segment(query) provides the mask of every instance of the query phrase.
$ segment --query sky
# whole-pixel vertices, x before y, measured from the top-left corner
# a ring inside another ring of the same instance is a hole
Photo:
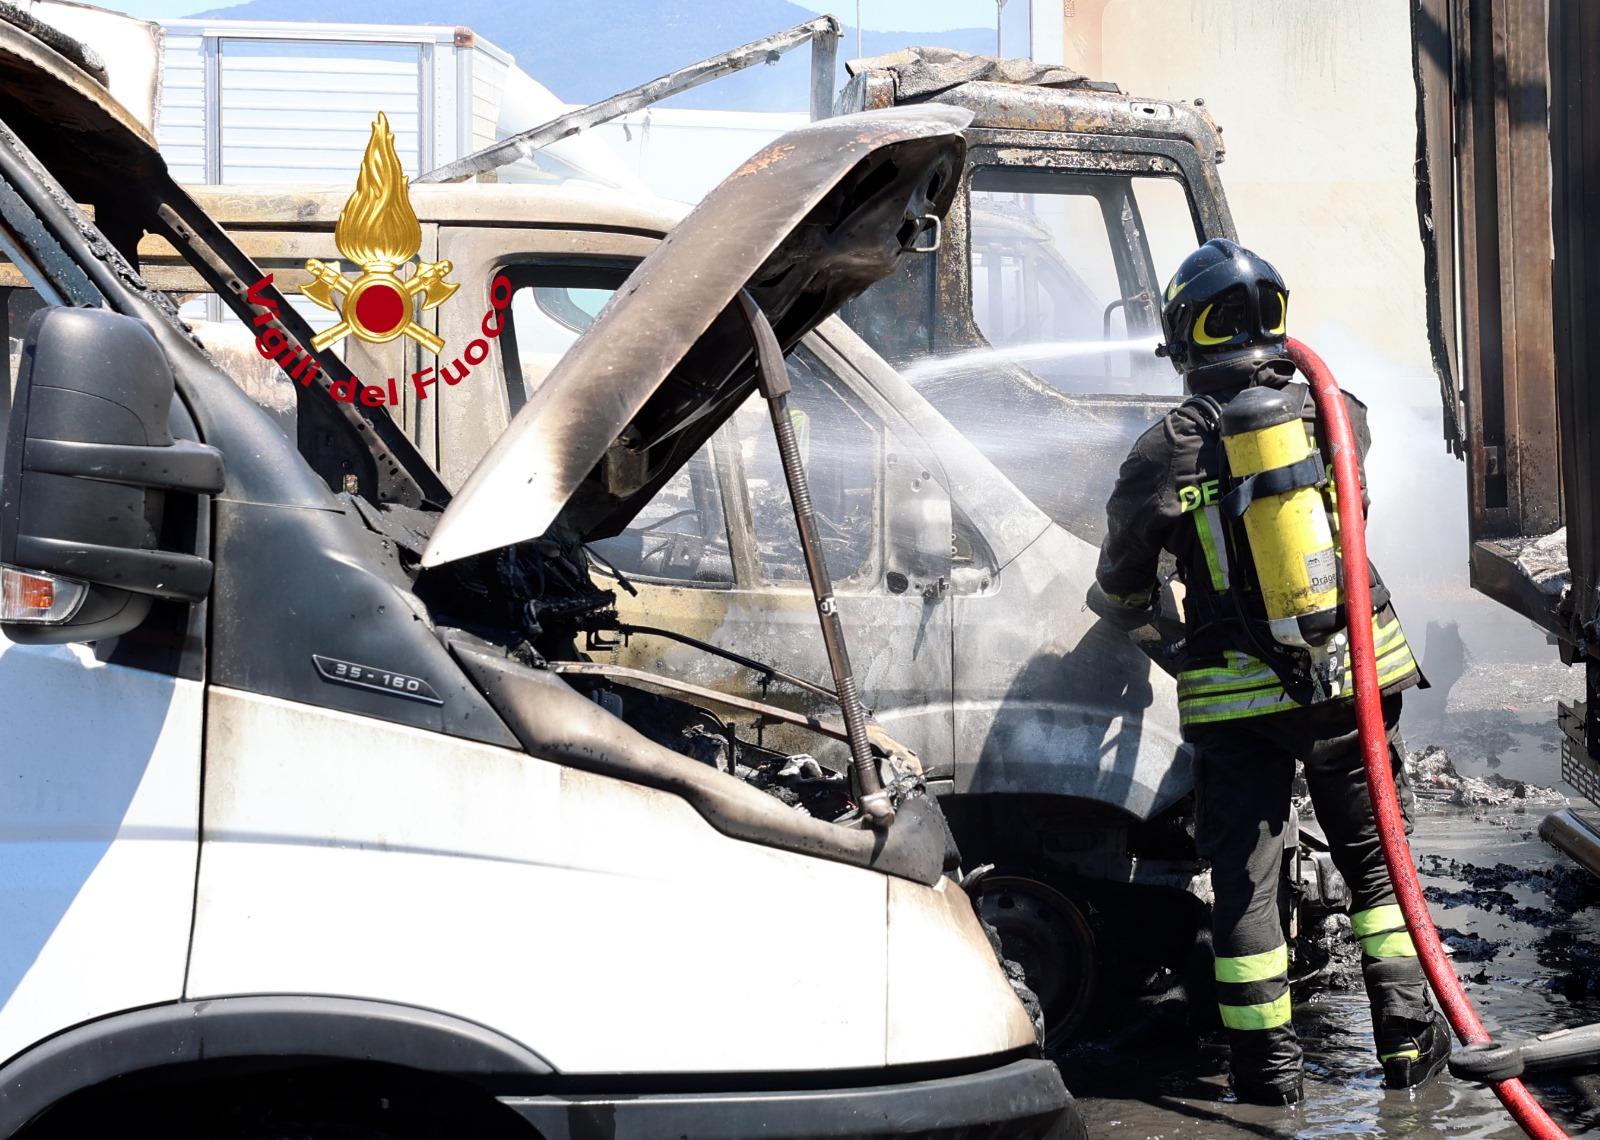
[[[861,25],[870,30],[938,31],[956,28],[993,26],[996,9],[994,0],[860,0]],[[147,19],[173,18],[219,6],[222,0],[98,0],[103,7],[123,10],[132,15]],[[819,12],[830,11],[852,27],[856,18],[856,0],[837,0],[830,4],[807,0],[797,0],[803,7]]]
[[[973,27],[992,27],[995,21],[996,9],[995,0],[860,0],[860,18],[862,27],[869,30],[892,31],[933,31]],[[811,0],[795,0],[803,7],[819,12],[831,12],[847,25],[854,26],[856,19],[856,0],[838,0],[831,4],[819,4]]]

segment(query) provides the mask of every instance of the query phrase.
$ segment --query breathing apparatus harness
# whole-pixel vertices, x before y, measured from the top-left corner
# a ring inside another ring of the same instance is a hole
[[[1239,632],[1298,704],[1309,705],[1349,695],[1345,679],[1349,664],[1347,619],[1343,596],[1343,569],[1334,544],[1332,484],[1320,450],[1307,438],[1299,402],[1282,389],[1252,384],[1224,404],[1208,393],[1192,394],[1181,407],[1194,409],[1210,437],[1220,442],[1222,493],[1217,505],[1239,561],[1224,590],[1190,589],[1187,604],[1198,610],[1189,638],[1210,630],[1227,629]],[[1375,583],[1374,604],[1380,608],[1388,603],[1387,590]]]
[[[1285,381],[1293,370],[1285,349],[1287,289],[1277,270],[1262,257],[1226,238],[1213,238],[1185,258],[1166,289],[1161,316],[1165,341],[1156,351],[1171,358],[1192,394],[1182,407],[1194,409],[1207,432],[1203,447],[1220,441],[1220,502],[1205,498],[1206,520],[1197,522],[1211,569],[1210,582],[1189,591],[1198,620],[1190,623],[1190,640],[1209,627],[1233,626],[1276,674],[1290,698],[1303,705],[1348,696],[1349,637],[1343,600],[1343,571],[1335,544],[1334,493],[1320,446],[1314,446],[1303,417],[1307,389],[1296,384],[1297,401],[1279,384],[1262,383],[1264,372],[1282,367]],[[1219,568],[1223,544],[1239,555],[1238,573]],[[1224,404],[1211,393],[1236,391]]]

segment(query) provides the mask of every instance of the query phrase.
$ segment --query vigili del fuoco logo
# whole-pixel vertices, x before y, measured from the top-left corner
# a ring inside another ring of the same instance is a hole
[[[386,115],[380,112],[374,122],[353,192],[342,209],[333,236],[341,257],[362,270],[355,278],[314,257],[304,263],[311,280],[299,289],[304,297],[341,317],[335,324],[312,337],[311,347],[319,352],[349,335],[377,345],[407,336],[428,353],[441,357],[440,366],[420,368],[408,377],[420,401],[441,377],[449,387],[461,382],[489,353],[488,343],[502,332],[513,289],[504,274],[496,276],[490,288],[491,307],[481,322],[483,337],[472,339],[450,365],[442,361],[446,342],[416,320],[418,313],[436,309],[455,294],[461,284],[448,280],[453,267],[449,259],[418,263],[407,277],[402,272],[416,259],[422,243],[422,228],[410,201],[409,188]],[[321,364],[295,344],[279,325],[280,305],[265,292],[274,279],[270,273],[248,288],[247,299],[264,310],[255,317],[257,352],[277,363],[295,382],[307,387],[320,376]],[[332,399],[374,407],[400,404],[397,381],[391,376],[384,385],[364,384],[356,379],[334,381],[328,388]]]

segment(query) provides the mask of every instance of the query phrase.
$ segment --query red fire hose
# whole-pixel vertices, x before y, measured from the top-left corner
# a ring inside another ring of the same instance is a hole
[[[1356,445],[1341,392],[1330,370],[1317,354],[1292,337],[1286,342],[1290,357],[1310,383],[1322,427],[1333,453],[1357,717],[1368,789],[1391,882],[1426,975],[1448,1021],[1464,1045],[1491,1040],[1444,951],[1431,918],[1413,862],[1393,778],[1376,669],[1372,623],[1371,589]],[[1544,1140],[1556,1140],[1568,1136],[1517,1078],[1493,1084],[1495,1093],[1527,1135]]]

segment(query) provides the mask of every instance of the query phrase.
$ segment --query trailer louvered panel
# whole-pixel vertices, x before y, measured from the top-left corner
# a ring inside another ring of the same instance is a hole
[[[186,184],[207,181],[206,152],[206,89],[204,41],[200,36],[168,33],[164,38],[156,136],[160,149],[176,179]]]
[[[404,169],[411,176],[493,141],[511,56],[466,29],[428,25],[370,25],[216,19],[167,20],[162,69],[163,110],[158,120],[160,146],[180,182],[240,184],[274,182],[349,184],[353,179],[378,111],[387,114]]]
[[[360,162],[376,114],[384,111],[394,132],[397,152],[408,174],[414,175],[430,165],[423,146],[422,44],[284,42],[223,38],[218,41],[222,183],[350,181]]]

